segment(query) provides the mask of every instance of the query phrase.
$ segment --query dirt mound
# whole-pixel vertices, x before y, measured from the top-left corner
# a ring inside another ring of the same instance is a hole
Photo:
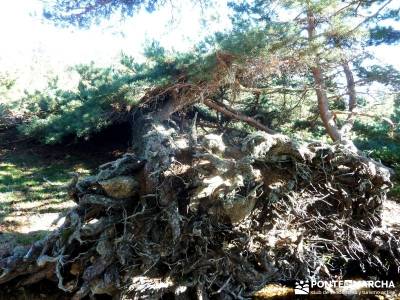
[[[19,286],[31,285],[45,279],[56,281],[60,289],[71,294],[74,299],[81,299],[89,295],[108,294],[123,299],[157,299],[168,294],[180,299],[192,298],[205,299],[212,297],[219,299],[249,297],[268,283],[311,278],[329,278],[335,275],[347,275],[355,267],[378,276],[397,271],[400,264],[399,232],[382,224],[382,206],[390,181],[388,169],[376,162],[351,151],[342,145],[302,144],[283,136],[258,132],[247,135],[196,134],[181,134],[172,124],[152,123],[142,129],[146,133],[138,144],[136,154],[128,153],[119,159],[101,166],[97,175],[81,179],[68,191],[79,205],[70,211],[61,227],[43,240],[37,242],[29,249],[17,249],[0,259],[0,284],[10,283]]]

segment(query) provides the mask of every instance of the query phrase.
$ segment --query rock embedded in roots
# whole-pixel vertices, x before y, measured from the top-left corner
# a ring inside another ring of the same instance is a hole
[[[133,178],[128,176],[118,176],[107,180],[99,181],[99,184],[105,192],[107,196],[114,198],[119,199],[129,198],[135,195],[140,184]]]

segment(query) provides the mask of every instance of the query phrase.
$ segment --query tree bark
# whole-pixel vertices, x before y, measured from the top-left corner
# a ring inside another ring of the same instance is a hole
[[[169,119],[172,114],[194,104],[194,103],[199,102],[199,100],[195,98],[193,100],[189,101],[186,99],[176,97],[166,102],[160,111],[156,112],[153,116],[154,119],[159,121],[163,121]]]
[[[349,139],[349,135],[354,124],[356,116],[357,101],[356,97],[355,82],[353,74],[347,61],[342,62],[342,67],[346,78],[348,99],[349,100],[348,104],[348,108],[349,114],[344,125],[342,126],[341,131],[342,138]]]
[[[264,131],[271,134],[275,134],[277,133],[273,130],[265,126],[256,120],[250,117],[239,113],[230,108],[225,107],[212,100],[208,99],[204,99],[204,104],[213,109],[229,117],[237,120],[242,121],[257,129]]]
[[[313,75],[319,110],[319,113],[327,132],[333,141],[340,141],[342,136],[335,122],[334,117],[332,113],[329,108],[329,103],[328,98],[326,92],[326,88],[324,80],[323,72],[320,63],[319,54],[316,54],[311,70]],[[309,43],[311,44],[315,37],[315,26],[316,22],[315,17],[310,7],[309,6],[307,13],[307,21],[308,25],[307,27]]]

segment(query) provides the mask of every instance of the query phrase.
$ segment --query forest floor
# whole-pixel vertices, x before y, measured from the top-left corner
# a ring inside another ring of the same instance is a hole
[[[0,252],[6,250],[1,247],[12,247],[18,244],[27,245],[43,237],[50,231],[56,228],[58,223],[62,222],[63,213],[76,204],[68,197],[66,187],[72,177],[70,172],[76,172],[83,176],[89,175],[100,165],[114,159],[126,151],[123,144],[111,142],[95,143],[84,143],[77,145],[66,145],[48,146],[25,140],[19,140],[16,129],[0,131],[0,246]]]

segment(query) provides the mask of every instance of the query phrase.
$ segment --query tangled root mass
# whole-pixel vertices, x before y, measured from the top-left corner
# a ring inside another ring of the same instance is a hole
[[[400,257],[399,232],[382,224],[382,206],[388,188],[391,184],[389,170],[380,164],[354,152],[341,145],[325,145],[320,143],[300,144],[283,135],[257,132],[243,137],[226,136],[216,133],[193,137],[165,124],[152,123],[143,137],[138,153],[126,153],[122,158],[101,166],[97,175],[80,179],[69,192],[78,204],[67,215],[62,226],[44,239],[27,248],[20,247],[0,259],[0,284],[22,286],[31,285],[45,279],[53,281],[75,300],[99,294],[108,294],[120,299],[158,299],[167,293],[178,299],[197,298],[229,299],[250,297],[268,283],[310,278],[327,279],[335,275],[346,275],[351,266],[382,276],[398,270]]]

